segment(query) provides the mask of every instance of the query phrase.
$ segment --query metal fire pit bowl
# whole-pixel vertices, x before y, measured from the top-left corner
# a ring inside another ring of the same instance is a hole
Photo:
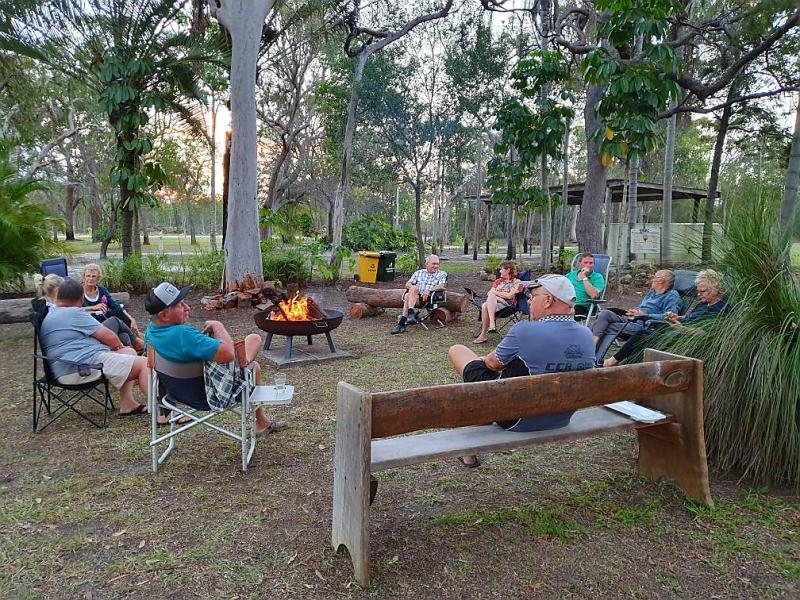
[[[293,336],[306,336],[308,345],[312,345],[312,336],[322,334],[326,336],[331,353],[338,352],[331,337],[330,332],[341,324],[344,315],[341,311],[333,310],[324,310],[329,317],[324,319],[305,321],[279,321],[268,319],[272,311],[263,311],[255,314],[254,319],[257,326],[268,334],[263,348],[266,353],[270,348],[273,335],[281,335],[286,337],[286,343],[284,351],[284,359],[289,360],[292,356]]]

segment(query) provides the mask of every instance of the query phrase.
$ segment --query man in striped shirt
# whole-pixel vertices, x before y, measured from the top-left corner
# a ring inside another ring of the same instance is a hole
[[[403,305],[402,314],[397,325],[391,330],[391,334],[398,334],[406,332],[406,324],[415,322],[415,316],[414,309],[418,304],[427,302],[432,292],[446,289],[447,274],[439,269],[440,261],[438,255],[430,255],[426,261],[426,268],[415,272],[405,285],[406,291],[403,298]]]

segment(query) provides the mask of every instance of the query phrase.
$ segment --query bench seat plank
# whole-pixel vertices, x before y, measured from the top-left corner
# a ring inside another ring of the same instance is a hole
[[[554,441],[582,438],[605,432],[623,431],[643,426],[625,416],[602,407],[594,407],[578,411],[574,414],[568,426],[557,429],[533,432],[508,432],[495,425],[464,427],[406,436],[373,440],[371,446],[371,471],[376,472],[392,468],[482,452],[495,452]]]

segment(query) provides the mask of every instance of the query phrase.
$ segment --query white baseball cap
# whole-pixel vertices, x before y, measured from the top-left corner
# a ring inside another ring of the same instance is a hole
[[[572,308],[576,303],[576,296],[574,287],[570,281],[562,275],[551,274],[541,276],[528,286],[530,289],[541,287],[548,291],[547,292],[560,301]]]

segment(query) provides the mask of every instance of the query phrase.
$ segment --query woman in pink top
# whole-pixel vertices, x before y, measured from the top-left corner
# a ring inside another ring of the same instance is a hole
[[[500,264],[500,277],[496,279],[488,293],[486,302],[482,306],[481,322],[482,326],[481,333],[472,342],[481,345],[488,340],[487,333],[496,331],[495,316],[497,310],[515,303],[517,294],[519,290],[520,281],[517,277],[516,265],[511,261],[505,261]]]

